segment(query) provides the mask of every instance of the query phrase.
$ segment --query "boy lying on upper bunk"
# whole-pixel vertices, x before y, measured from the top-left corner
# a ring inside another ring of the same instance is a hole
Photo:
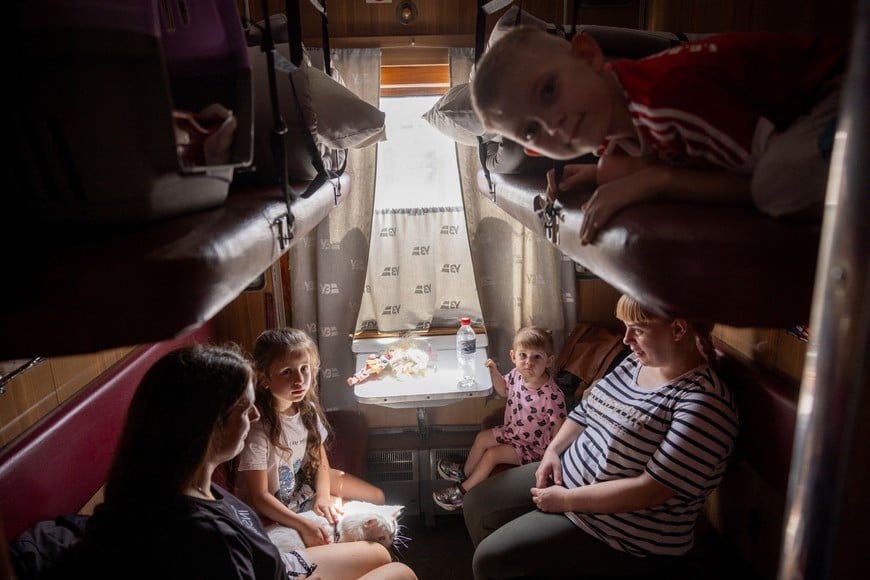
[[[584,217],[580,233],[582,244],[592,243],[600,229],[623,207],[651,199],[664,198],[711,203],[752,203],[765,215],[817,220],[821,217],[848,45],[843,39],[799,34],[757,33],[728,33],[703,38],[639,60],[620,59],[606,64],[601,49],[589,36],[581,34],[568,41],[535,28],[515,28],[490,48],[478,63],[472,85],[472,103],[486,131],[501,134],[522,144],[529,154],[542,153],[554,159],[570,159],[592,152],[599,157],[597,165],[568,165],[558,184],[553,171],[548,172],[548,198],[552,201],[584,182],[597,182],[597,190],[583,207]]]

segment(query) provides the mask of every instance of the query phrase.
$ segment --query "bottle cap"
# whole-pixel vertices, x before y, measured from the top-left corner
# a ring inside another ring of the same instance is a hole
[[[461,324],[464,325],[470,325],[471,323],[471,318],[469,317],[462,317],[461,320]]]

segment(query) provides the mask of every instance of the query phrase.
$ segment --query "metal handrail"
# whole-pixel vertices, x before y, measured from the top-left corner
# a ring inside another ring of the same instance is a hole
[[[856,4],[854,36],[852,40],[851,59],[843,90],[839,121],[829,177],[811,319],[812,334],[802,379],[779,571],[781,580],[870,577],[870,560],[856,539],[865,532],[854,524],[866,525],[870,503],[865,498],[869,451],[867,438],[870,419],[867,358],[870,344],[870,237],[866,223],[870,217],[870,193],[868,189],[868,153],[870,85],[867,57],[870,52],[870,0],[860,0]]]

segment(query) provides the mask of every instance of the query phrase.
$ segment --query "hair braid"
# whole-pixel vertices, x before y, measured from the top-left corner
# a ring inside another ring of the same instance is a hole
[[[715,369],[718,367],[718,358],[713,343],[711,335],[714,326],[712,323],[700,322],[692,322],[690,325],[695,334],[702,353],[711,367]]]

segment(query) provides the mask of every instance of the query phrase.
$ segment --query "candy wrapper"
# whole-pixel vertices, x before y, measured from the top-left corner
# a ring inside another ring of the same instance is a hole
[[[353,386],[367,380],[370,376],[379,374],[390,366],[391,358],[388,352],[380,356],[371,353],[367,358],[365,367],[360,370],[347,380],[349,386]]]
[[[392,345],[381,355],[371,354],[367,357],[365,366],[346,380],[350,387],[386,373],[392,374],[395,378],[416,377],[423,377],[429,368],[434,368],[435,354],[430,344],[426,340],[406,338]]]

